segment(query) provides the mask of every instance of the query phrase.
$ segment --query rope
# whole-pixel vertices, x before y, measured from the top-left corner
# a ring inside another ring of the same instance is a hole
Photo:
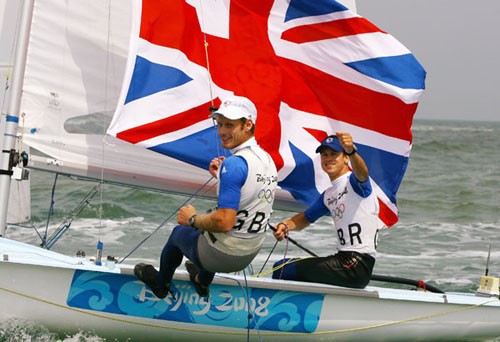
[[[257,275],[254,276],[258,277],[261,274],[265,267],[269,259],[276,247],[279,241],[277,239],[273,247],[265,261]]]
[[[298,261],[311,258],[315,258],[313,257],[305,257],[299,258],[301,257],[297,257],[295,258],[291,258],[284,263],[281,264],[275,267],[274,267],[267,271],[252,275],[254,277],[259,277],[267,275],[273,273],[278,270],[284,267],[285,266]]]
[[[204,18],[203,3],[201,0],[200,4],[201,14],[201,26],[203,34],[203,40],[206,63],[207,68],[208,82],[208,87],[209,95],[211,103],[210,111],[215,110],[215,106],[213,92],[213,81],[211,75],[210,65],[209,58],[209,44],[207,40],[207,36],[204,29]],[[190,203],[193,198],[215,177],[212,176],[193,194],[183,203],[170,215],[151,233],[147,236],[140,242],[127,254],[118,262],[121,263],[124,261],[141,246],[153,235],[161,228],[167,223],[168,223],[181,207]],[[220,140],[217,133],[217,124],[214,118],[212,121],[214,129],[214,139],[216,143],[217,155],[220,156],[222,155],[221,149],[226,155],[226,151],[223,150]],[[213,186],[213,185],[206,191],[208,192]]]
[[[258,331],[260,339],[262,342],[262,338],[260,334],[260,331],[256,322],[254,319],[254,315],[250,307],[250,302],[249,297],[250,299],[248,284],[245,270],[243,270],[243,272],[245,284],[244,290],[246,302],[247,312],[247,341],[249,342],[250,340],[250,331],[251,333],[250,324],[251,320],[253,320],[257,329],[257,333]]]
[[[211,71],[209,59],[209,45],[205,31],[204,19],[205,19],[203,7],[203,1],[200,1],[201,19],[201,30],[203,34],[203,43],[206,63],[208,79],[208,88],[211,105],[209,110],[212,112],[216,110],[214,101],[213,88],[213,80],[211,75]],[[217,153],[218,156],[221,156],[221,151],[222,149],[220,144],[220,140],[217,134],[217,126],[214,118],[212,121],[214,129],[214,138],[216,143]]]
[[[85,315],[99,318],[122,323],[126,323],[139,326],[149,327],[170,330],[188,332],[193,332],[205,334],[213,334],[236,335],[240,336],[245,334],[238,332],[233,332],[209,331],[205,330],[193,329],[174,327],[169,327],[157,324],[148,323],[140,322],[114,317],[110,317],[103,314],[93,312],[85,310],[78,309],[63,305],[47,300],[25,294],[12,290],[0,286],[0,290],[22,297],[59,308],[79,313]],[[148,318],[146,317],[137,317],[140,318]]]
[[[261,333],[258,329],[257,331],[261,339],[264,336],[303,336],[336,334],[368,330],[406,323],[437,317],[474,309],[500,300],[497,298],[481,303],[446,311],[440,312],[434,314],[424,315],[392,322],[378,324],[361,327],[306,333],[266,332]],[[203,330],[172,327],[168,327],[156,324],[137,322],[121,318],[111,317],[97,313],[73,308],[50,301],[15,291],[0,286],[0,290],[22,297],[63,309],[86,315],[113,321],[147,327],[158,328],[168,330],[193,332],[207,334],[231,335],[236,336],[246,335],[249,332],[228,332]],[[227,278],[237,281],[240,286],[239,281],[233,278]]]
[[[248,320],[247,327],[247,341],[249,341],[250,333],[251,332],[250,327],[250,320],[252,320],[256,328],[257,333],[259,337],[259,340],[262,341],[262,336],[254,315],[250,306],[250,302],[249,300],[250,296],[248,292],[248,285],[245,270],[243,270],[243,272],[245,283],[245,287],[241,284],[239,280],[235,278],[222,276],[223,275],[216,274],[216,277],[226,279],[233,281],[234,281],[239,285],[243,292],[244,293],[247,305]]]
[[[100,253],[102,253],[101,231],[103,227],[102,223],[102,219],[104,210],[103,208],[104,196],[104,160],[106,160],[105,155],[105,144],[106,135],[103,131],[103,135],[101,147],[101,164],[100,177],[99,198],[100,196],[99,205],[99,218],[97,242],[97,260],[99,263],[99,247],[101,247]],[[109,62],[110,40],[110,33],[111,11],[111,1],[108,1],[108,16],[107,21],[108,25],[106,41],[106,53],[105,67],[104,102],[104,115],[108,110],[108,94],[109,72]],[[103,114],[102,119],[103,127],[105,127],[104,116]]]
[[[276,241],[266,260],[263,265],[258,274],[255,274],[251,276],[258,277],[266,275],[273,273],[277,270],[282,269],[280,274],[279,279],[282,279],[283,271],[284,266],[300,260],[311,258],[312,257],[296,258],[292,258],[288,260],[288,261],[270,269],[269,271],[263,272],[263,270],[268,261],[270,257],[274,251],[279,241]],[[285,259],[287,255],[289,246],[289,241],[293,242],[296,245],[309,252],[313,257],[317,257],[317,255],[311,252],[307,249],[298,244],[296,241],[290,238],[288,232],[285,236],[286,241],[285,242],[285,249],[284,254],[282,259]],[[276,228],[269,224],[270,229],[275,232]]]
[[[54,208],[55,202],[54,197],[55,199],[55,193],[57,181],[58,179],[59,173],[55,173],[54,180],[52,187],[51,193],[50,202],[45,230],[44,236],[42,238],[40,235],[42,242],[44,246],[47,241],[49,224],[51,218],[54,213]]]
[[[285,241],[286,239],[285,245],[285,249],[283,259],[286,259],[287,251],[288,253],[289,241],[288,232],[287,232],[285,236]],[[284,266],[282,266],[281,269],[280,275],[278,279],[282,279],[283,277]],[[285,264],[289,264],[288,262]],[[288,230],[288,228],[286,229]]]
[[[372,329],[390,326],[400,324],[423,320],[425,319],[442,316],[455,313],[472,309],[483,306],[487,304],[499,300],[498,299],[491,300],[478,304],[468,306],[461,308],[446,311],[433,314],[418,316],[411,318],[401,320],[392,322],[378,324],[364,327],[343,329],[328,331],[313,333],[316,334],[322,335],[326,334],[341,333],[359,331]]]
[[[152,236],[162,228],[166,224],[171,220],[174,215],[176,215],[179,209],[184,206],[191,202],[191,200],[201,192],[203,188],[205,188],[214,177],[212,175],[205,183],[198,188],[196,192],[191,195],[181,204],[169,216],[154,230],[142,240],[134,247],[133,247],[131,251],[119,260],[118,263],[122,263],[132,254],[140,247]],[[209,191],[214,185],[211,185],[201,196],[205,193]]]
[[[210,68],[209,57],[208,47],[209,45],[207,40],[207,36],[205,32],[203,4],[203,1],[200,1],[201,19],[201,30],[203,33],[203,42],[206,61],[208,77],[208,85],[212,108],[214,108],[213,93],[212,87],[213,85]]]

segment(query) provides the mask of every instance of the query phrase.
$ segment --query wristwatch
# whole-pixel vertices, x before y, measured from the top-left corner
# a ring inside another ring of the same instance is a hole
[[[193,215],[189,218],[189,224],[190,226],[195,228],[195,220],[197,215],[195,214]]]
[[[357,152],[357,148],[353,143],[353,151],[352,149],[351,153],[347,153],[344,149],[344,153],[348,156],[351,156]]]

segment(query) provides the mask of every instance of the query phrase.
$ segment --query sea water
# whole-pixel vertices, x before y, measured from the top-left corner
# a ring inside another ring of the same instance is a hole
[[[377,260],[374,273],[425,281],[445,291],[473,292],[477,289],[480,277],[485,274],[488,249],[491,248],[489,275],[500,277],[500,123],[440,121],[416,120],[413,126],[414,139],[409,164],[398,194],[399,221],[392,228],[380,231]],[[158,264],[159,253],[176,222],[176,213],[180,205],[190,200],[188,197],[103,184],[102,190],[71,224],[71,228],[51,250],[73,255],[79,250],[85,250],[87,257],[94,253],[97,240],[104,242],[103,257],[111,255],[119,259],[127,256],[125,262],[133,264],[142,261]],[[41,235],[45,234],[50,203],[54,200],[54,211],[48,225],[48,236],[58,227],[96,183],[78,181],[65,177],[58,177],[56,190],[52,198],[53,175],[38,171],[31,171],[33,223]],[[300,245],[319,255],[335,254],[336,241],[330,218],[324,218],[302,232],[293,233],[291,237]],[[286,256],[309,256],[309,253],[289,242],[276,243],[270,232],[264,248],[253,264],[252,273],[266,273],[275,261]],[[58,341],[57,337],[42,327],[18,325],[4,321],[0,326],[0,341]],[[10,228],[6,234],[12,238],[36,244],[40,242],[33,228]],[[64,341],[102,341],[99,336],[83,334],[68,337]],[[191,203],[201,211],[214,205],[212,201],[198,199]],[[271,220],[274,224],[295,213],[277,210]]]

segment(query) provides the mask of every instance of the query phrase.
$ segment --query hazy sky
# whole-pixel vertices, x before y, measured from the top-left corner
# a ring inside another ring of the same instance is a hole
[[[463,0],[356,0],[357,12],[396,38],[410,49],[427,71],[426,90],[417,110],[416,119],[446,119],[500,121],[500,29],[498,17],[500,13],[500,0],[476,0],[472,2]]]

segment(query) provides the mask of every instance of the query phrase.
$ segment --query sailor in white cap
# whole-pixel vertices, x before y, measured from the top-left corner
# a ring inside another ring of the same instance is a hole
[[[265,233],[271,213],[277,181],[277,171],[271,156],[258,145],[254,135],[257,112],[255,105],[247,97],[233,96],[222,101],[221,107],[211,114],[217,123],[218,132],[223,148],[231,150],[231,157],[215,157],[209,165],[209,172],[218,179],[218,196],[217,209],[209,213],[201,214],[191,205],[183,206],[178,213],[178,225],[174,228],[161,254],[160,273],[152,265],[138,264],[135,268],[135,274],[148,285],[158,297],[164,298],[170,290],[170,283],[176,268],[181,264],[184,255],[190,260],[186,262],[186,267],[196,290],[200,296],[209,297],[208,287],[216,272],[233,272],[240,271],[247,267],[259,252],[265,239]]]

